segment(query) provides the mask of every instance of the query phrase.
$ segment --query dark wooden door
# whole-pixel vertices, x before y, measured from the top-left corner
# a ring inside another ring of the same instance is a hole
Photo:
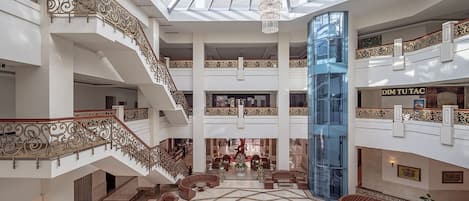
[[[90,174],[74,181],[74,201],[91,201],[92,199],[92,175]]]
[[[106,108],[104,109],[112,109],[112,106],[115,105],[116,105],[116,98],[113,96],[106,96],[105,99],[105,106]]]

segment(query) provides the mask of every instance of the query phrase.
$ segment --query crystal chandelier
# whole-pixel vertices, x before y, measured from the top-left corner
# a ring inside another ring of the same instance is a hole
[[[259,5],[260,17],[260,18],[262,22],[262,32],[268,34],[274,33],[278,32],[279,28],[278,27],[278,22],[280,18],[280,10],[282,6],[281,1],[279,0],[261,0]]]

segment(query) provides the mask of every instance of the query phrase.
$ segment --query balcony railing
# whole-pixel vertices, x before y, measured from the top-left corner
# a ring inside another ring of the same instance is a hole
[[[186,168],[179,165],[164,151],[158,146],[150,147],[146,144],[122,122],[114,116],[110,115],[106,116],[79,117],[58,119],[0,119],[0,160],[13,160],[13,168],[16,168],[16,160],[57,160],[59,167],[61,158],[75,154],[78,161],[82,151],[89,150],[94,154],[94,149],[103,145],[105,149],[113,149],[122,152],[150,171],[156,167],[160,167],[175,179],[177,175],[185,175],[187,171]],[[35,167],[39,169],[39,161]]]
[[[191,60],[170,60],[169,64],[170,68],[192,68],[193,66],[193,61]]]
[[[289,111],[290,116],[307,116],[308,114],[308,108],[306,107],[291,107],[290,106]]]
[[[278,108],[272,107],[244,107],[244,114],[247,116],[274,116],[278,115]]]
[[[68,17],[69,21],[73,17],[96,17],[100,18],[105,22],[112,25],[115,28],[123,32],[127,36],[133,39],[146,59],[146,63],[150,66],[150,70],[154,73],[154,77],[157,83],[160,83],[167,86],[169,91],[173,94],[178,91],[166,65],[158,59],[151,46],[149,41],[139,20],[128,11],[115,0],[47,0],[48,12],[51,17],[51,21],[53,21],[53,17]],[[176,101],[177,104],[183,104],[179,97]]]
[[[403,48],[404,52],[411,52],[428,47],[438,44],[442,42],[442,32],[441,30],[417,38],[412,40],[406,41],[403,44]],[[393,55],[393,44],[386,44],[381,46],[359,49],[356,50],[356,59],[362,59],[376,56],[380,56]],[[468,20],[457,23],[454,28],[454,37],[456,38],[464,36],[469,34],[469,20]]]
[[[99,116],[116,115],[116,110],[110,109],[104,109],[102,110],[78,110],[74,111],[74,117],[84,117]]]
[[[125,122],[139,120],[148,119],[148,108],[137,108],[133,109],[125,109],[124,112],[124,120]]]
[[[460,110],[455,110],[455,124],[457,124],[469,126],[469,110],[467,109],[458,109]]]
[[[409,121],[409,120],[418,121],[438,122],[442,122],[443,117],[441,109],[435,109],[425,108],[423,109],[402,109],[402,120]],[[394,119],[394,109],[390,108],[356,108],[356,118],[375,119],[390,119],[390,120]]]
[[[238,108],[236,107],[207,107],[205,113],[205,115],[210,116],[237,116],[238,114]]]
[[[441,109],[430,109],[424,108],[426,109],[403,109],[402,114],[403,121],[404,120],[424,121],[435,122],[442,122],[443,118]]]
[[[292,68],[303,68],[307,67],[307,59],[290,59],[289,63],[289,67]]]
[[[394,110],[391,108],[357,108],[356,111],[356,118],[375,119],[393,119],[394,115]]]
[[[205,63],[205,68],[237,68],[238,66],[238,60],[206,60]]]

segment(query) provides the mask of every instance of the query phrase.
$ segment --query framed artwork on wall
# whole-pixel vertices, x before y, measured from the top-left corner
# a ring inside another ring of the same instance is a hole
[[[425,100],[423,99],[415,99],[414,102],[413,107],[414,105],[414,109],[423,109],[425,106]]]
[[[463,178],[464,172],[462,171],[442,171],[442,183],[448,184],[455,183],[464,183],[464,179]]]
[[[421,169],[419,168],[411,167],[400,165],[398,165],[397,168],[397,176],[401,178],[417,181],[421,181]]]

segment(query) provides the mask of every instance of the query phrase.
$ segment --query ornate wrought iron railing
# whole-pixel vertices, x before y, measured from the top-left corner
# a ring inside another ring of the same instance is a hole
[[[78,110],[74,111],[74,117],[83,117],[98,116],[115,115],[116,115],[116,110],[110,109],[105,109],[101,110]]]
[[[289,114],[292,116],[307,116],[308,114],[308,108],[306,107],[290,107],[289,110]]]
[[[259,59],[251,60],[245,59],[243,65],[246,68],[277,68],[278,66],[278,62],[277,60],[265,59]]]
[[[178,91],[176,86],[165,63],[161,62],[154,52],[139,20],[128,11],[115,0],[47,0],[48,8],[48,12],[51,17],[51,22],[54,17],[67,17],[70,19],[73,17],[96,17],[100,18],[105,22],[110,24],[117,29],[123,32],[127,36],[131,38],[135,41],[151,70],[154,74],[154,78],[156,82],[167,86],[169,91],[173,94]],[[175,102],[181,104],[181,100]]]
[[[205,115],[212,116],[237,116],[238,114],[238,108],[236,107],[207,107],[205,113]]]
[[[469,126],[469,110],[467,109],[457,109],[459,110],[455,110],[454,117],[455,115],[455,124],[464,125]]]
[[[424,108],[426,109],[403,109],[402,112],[402,116],[403,120],[426,121],[431,122],[442,122],[443,117],[441,109],[430,109]]]
[[[133,109],[125,109],[124,112],[124,120],[125,122],[129,121],[133,121],[138,120],[148,119],[148,108],[137,108]]]
[[[307,59],[290,59],[289,63],[289,67],[292,68],[303,68],[307,67]]]
[[[244,110],[245,115],[248,116],[273,116],[278,115],[278,108],[272,107],[245,107]]]
[[[394,110],[391,108],[356,108],[356,118],[375,119],[393,119],[394,115]]]
[[[205,68],[237,68],[238,66],[238,60],[206,60],[205,63]]]
[[[411,52],[441,43],[442,41],[442,31],[440,30],[435,32],[422,36],[412,40],[406,41],[403,44],[403,48],[404,52]],[[393,44],[386,44],[381,46],[359,49],[356,50],[356,59],[362,59],[371,57],[376,56],[384,56],[393,54]],[[456,38],[464,36],[469,34],[469,20],[465,20],[460,22],[455,25],[454,37]]]
[[[192,68],[193,66],[193,61],[191,60],[170,60],[169,65],[170,68]]]
[[[122,152],[150,171],[156,167],[160,167],[174,178],[186,171],[183,167],[173,168],[178,166],[166,152],[161,150],[159,146],[149,147],[122,122],[113,115],[105,116],[80,117],[57,119],[0,119],[0,160],[13,160],[13,168],[16,168],[16,160],[37,160],[36,168],[39,168],[39,160],[57,160],[60,167],[60,159],[66,156],[75,155],[78,161],[81,151],[91,150],[92,155],[97,147],[102,146],[106,149],[114,149]]]

